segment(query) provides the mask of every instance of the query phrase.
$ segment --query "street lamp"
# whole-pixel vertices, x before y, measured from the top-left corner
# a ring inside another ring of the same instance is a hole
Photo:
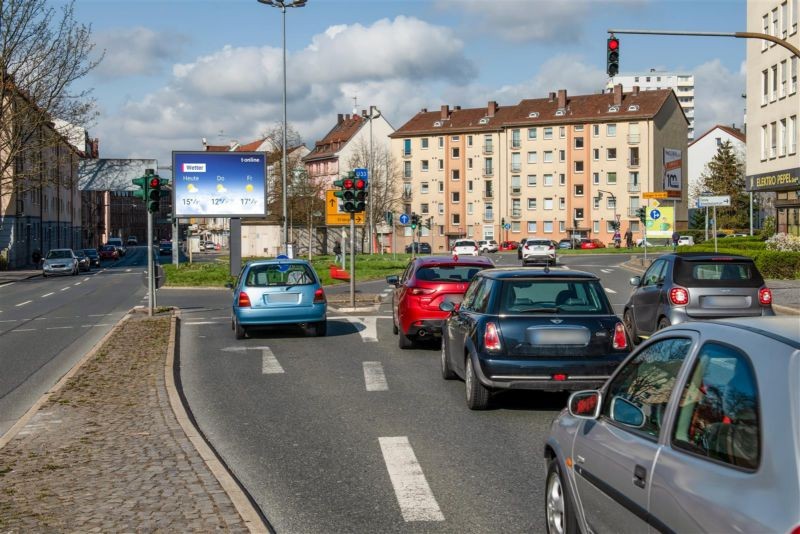
[[[614,204],[614,220],[615,236],[617,235],[620,229],[619,226],[619,222],[617,214],[617,204],[616,195],[612,192],[601,190],[597,190],[598,195],[597,196],[598,200],[602,199],[604,193],[609,195]],[[615,242],[616,245],[616,239]]]
[[[282,209],[283,231],[283,241],[284,253],[288,253],[289,236],[288,231],[287,202],[287,83],[286,60],[286,8],[296,8],[303,7],[307,2],[307,0],[256,0],[260,3],[273,7],[279,8],[282,13],[282,37],[283,59],[283,124],[282,147]]]
[[[381,113],[376,106],[371,105],[369,109],[369,114],[363,117],[369,119],[369,135],[370,143],[368,169],[368,180],[373,183],[374,178],[373,174],[374,166],[373,143],[373,131],[372,122],[373,120],[381,117]],[[370,253],[373,253],[373,243],[374,225],[373,216],[374,192],[369,201],[369,205],[368,222],[370,235],[369,242],[369,249]]]

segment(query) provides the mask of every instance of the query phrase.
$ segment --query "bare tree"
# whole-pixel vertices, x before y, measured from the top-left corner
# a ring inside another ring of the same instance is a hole
[[[90,26],[78,23],[74,17],[74,0],[68,3],[59,10],[48,6],[47,0],[0,0],[0,197],[10,195],[15,190],[24,191],[59,181],[58,172],[45,172],[42,162],[63,140],[56,132],[54,121],[58,119],[71,126],[87,126],[95,116],[95,103],[91,96],[91,90],[75,90],[72,85],[93,69],[102,60],[90,58],[93,47]]]
[[[283,186],[282,182],[283,152],[283,122],[277,122],[268,129],[262,133],[262,138],[266,140],[268,146],[267,159],[272,167],[272,173],[268,187],[268,196],[267,201],[269,220],[280,222],[282,215],[282,196]],[[287,183],[290,187],[287,193],[287,201],[292,202],[288,197],[291,192],[292,177],[294,172],[302,169],[301,154],[291,149],[301,146],[304,142],[299,134],[290,123],[287,128]]]

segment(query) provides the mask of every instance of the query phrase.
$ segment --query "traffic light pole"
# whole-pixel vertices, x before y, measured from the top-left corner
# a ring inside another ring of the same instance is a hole
[[[154,309],[156,305],[154,275],[153,239],[153,216],[155,215],[148,210],[147,213],[147,275],[148,301],[148,316],[152,317]]]
[[[706,32],[646,30],[616,30],[610,29],[606,32],[612,35],[617,34],[635,34],[658,35],[694,36],[711,37],[727,37],[761,39],[769,41],[784,47],[796,56],[800,58],[800,49],[799,49],[785,40],[771,35],[755,32]]]
[[[351,212],[350,215],[350,255],[351,253],[350,262],[350,285],[349,289],[350,295],[350,304],[351,308],[355,308],[355,213]]]

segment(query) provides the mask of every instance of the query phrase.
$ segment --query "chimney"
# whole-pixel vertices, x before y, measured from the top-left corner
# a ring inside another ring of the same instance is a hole
[[[342,123],[344,119],[343,114],[338,114],[337,117],[337,124],[342,124]]]
[[[554,92],[550,92],[548,98],[548,99],[550,102],[554,101],[556,97],[556,93]]]
[[[422,108],[420,112],[421,113],[426,113],[428,112],[427,108]]]
[[[441,110],[440,119],[445,120],[449,119],[449,113],[450,113],[449,109],[449,105],[443,105],[441,106]]]
[[[566,107],[566,102],[567,92],[565,89],[562,89],[558,90],[558,106],[556,106],[560,109],[565,109]]]
[[[637,96],[638,96],[640,88],[639,86],[634,85],[632,88],[632,95]]]
[[[622,106],[622,84],[618,84],[613,87],[613,106]]]
[[[498,106],[496,101],[490,101],[488,102],[487,111],[487,116],[490,117],[494,117],[496,112],[497,112]]]
[[[456,111],[461,110],[461,106],[459,105],[455,105],[457,106],[454,106],[453,110]]]
[[[91,143],[92,147],[92,158],[96,159],[99,158],[99,138],[95,138]]]
[[[367,117],[367,110],[362,110],[361,113],[361,117]],[[355,116],[354,117],[355,119]]]

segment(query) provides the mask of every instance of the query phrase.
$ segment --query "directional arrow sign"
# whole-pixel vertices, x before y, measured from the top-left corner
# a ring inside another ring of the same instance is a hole
[[[697,204],[699,208],[710,207],[726,207],[730,206],[731,200],[730,195],[721,195],[717,196],[702,196],[698,197]]]

